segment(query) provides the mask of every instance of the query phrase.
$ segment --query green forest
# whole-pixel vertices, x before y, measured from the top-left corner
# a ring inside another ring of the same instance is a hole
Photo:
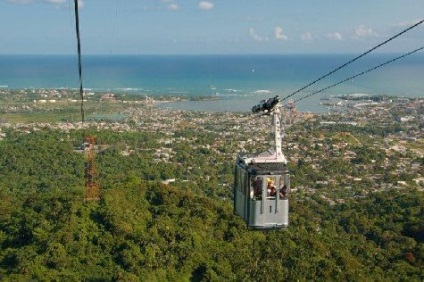
[[[358,281],[424,281],[424,193],[413,187],[402,189],[390,189],[349,198],[344,201],[330,204],[317,193],[311,195],[300,192],[290,194],[290,227],[282,230],[256,231],[248,229],[242,219],[234,215],[231,189],[233,158],[201,147],[191,148],[183,143],[173,144],[176,162],[155,161],[152,151],[161,146],[159,140],[165,136],[161,133],[145,132],[115,132],[107,130],[96,132],[99,148],[96,158],[101,188],[101,199],[97,201],[83,201],[85,155],[75,149],[82,144],[82,134],[79,130],[68,133],[47,129],[24,134],[8,129],[0,146],[0,281],[111,281],[306,281],[315,280]],[[299,172],[293,184],[309,182],[302,163],[291,164],[293,173]],[[215,137],[206,135],[197,139],[198,144],[210,142]],[[188,130],[175,135],[183,137],[194,133]],[[167,185],[160,182],[170,178],[178,180]],[[359,162],[360,154],[352,163]],[[227,148],[217,148],[225,153]]]

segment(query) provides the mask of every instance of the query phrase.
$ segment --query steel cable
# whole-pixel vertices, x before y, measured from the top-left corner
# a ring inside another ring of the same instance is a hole
[[[360,73],[340,81],[329,86],[321,89],[305,96],[294,101],[295,102],[297,102],[312,96],[329,89],[334,87],[345,82],[365,74],[375,70],[386,65],[417,52],[423,49],[424,49],[424,46],[407,53],[400,56],[392,59],[374,67],[366,70]]]
[[[311,82],[305,86],[288,95],[280,101],[288,100],[286,99],[290,98],[296,94],[312,85],[321,80],[336,72],[357,60],[372,52],[373,51],[382,46],[393,40],[403,34],[416,27],[424,22],[424,19],[415,24],[400,32],[381,43],[377,45],[365,52],[340,66],[326,74]]]

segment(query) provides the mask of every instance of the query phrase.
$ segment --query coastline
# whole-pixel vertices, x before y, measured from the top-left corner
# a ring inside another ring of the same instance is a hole
[[[158,109],[178,110],[204,112],[215,112],[250,113],[253,106],[264,100],[277,96],[283,98],[286,96],[267,90],[260,90],[249,94],[233,95],[201,95],[197,96],[177,95],[151,95],[151,93],[113,92],[85,92],[86,102],[105,102],[135,104],[144,104],[156,107]],[[420,98],[413,97],[386,95],[380,94],[352,93],[350,94],[341,94],[302,100],[295,106],[298,112],[318,113],[339,112],[359,110],[365,107],[373,106],[377,107],[381,104],[386,104],[391,100],[400,100],[404,99],[413,101]],[[47,104],[53,104],[65,106],[77,105],[80,100],[79,91],[73,88],[45,88],[37,89],[33,88],[25,89],[20,89],[0,88],[0,96],[4,106],[7,100],[18,100],[36,105]],[[291,101],[289,100],[282,103],[285,105]],[[5,99],[6,95],[10,97]]]
[[[249,111],[251,107],[260,101],[277,95],[284,97],[351,58],[352,54],[337,55],[311,54],[300,55],[278,54],[274,55],[178,56],[139,56],[135,55],[119,56],[104,56],[88,55],[84,57],[84,89],[88,92],[99,93],[103,92],[154,97],[163,96],[179,96],[183,100],[191,100],[191,97],[215,97],[223,103],[206,102],[207,106],[202,103],[184,102],[178,105],[168,104],[173,107],[187,109],[194,106],[194,110],[203,109],[218,111],[236,110]],[[421,75],[424,71],[424,54],[417,54],[412,58],[407,58],[364,76],[356,78],[298,103],[298,108],[304,111],[321,112],[325,111],[325,107],[321,107],[319,99],[333,95],[354,93],[385,94],[397,96],[424,97]],[[76,61],[73,56],[62,55],[4,56],[0,55],[0,85],[0,89],[47,89],[76,88],[78,84]],[[394,56],[394,54],[374,54],[367,57],[343,71],[338,72],[321,82],[317,83],[293,97],[295,100],[337,82]]]

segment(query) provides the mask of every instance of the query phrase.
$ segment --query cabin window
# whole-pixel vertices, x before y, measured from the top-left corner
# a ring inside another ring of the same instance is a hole
[[[263,177],[256,177],[256,176],[251,178],[251,185],[250,185],[252,193],[251,192],[251,197],[255,199],[256,200],[261,200],[262,198],[262,197]]]
[[[267,198],[270,199],[275,199],[275,195],[276,197],[278,190],[277,192],[276,182],[276,178],[275,176],[273,177],[267,177]]]
[[[289,180],[289,176],[287,175],[282,175],[280,176],[279,187],[279,195],[280,199],[286,199],[288,198],[288,194],[290,185]]]

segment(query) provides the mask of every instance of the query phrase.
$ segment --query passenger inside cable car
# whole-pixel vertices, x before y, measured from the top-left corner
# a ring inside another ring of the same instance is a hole
[[[281,199],[287,199],[288,195],[288,190],[287,186],[284,182],[284,176],[280,176],[279,179],[279,184],[278,188],[274,185],[275,181],[275,177],[273,178],[267,178],[267,199],[271,199],[276,196],[277,192],[278,192],[280,200]],[[261,200],[262,196],[262,187],[263,179],[264,178],[255,176],[256,177],[252,177],[250,192],[250,198],[253,199],[257,200]]]
[[[267,178],[267,198],[271,199],[276,196],[277,190],[274,183],[275,183],[275,178]]]

